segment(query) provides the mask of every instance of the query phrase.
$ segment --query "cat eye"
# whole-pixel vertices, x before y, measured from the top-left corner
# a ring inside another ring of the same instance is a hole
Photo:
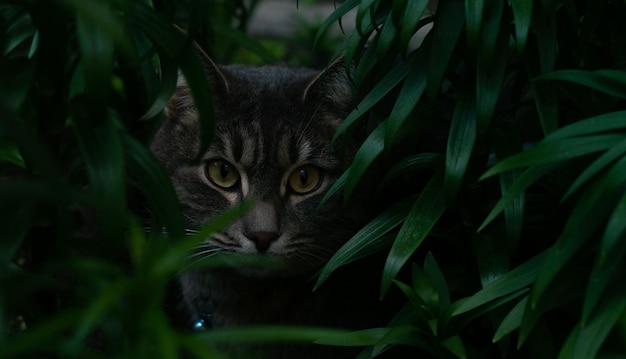
[[[291,172],[288,179],[288,183],[290,187],[295,193],[300,194],[305,194],[310,192],[318,188],[322,178],[320,171],[317,167],[310,165],[305,165],[297,168]]]
[[[206,174],[208,178],[212,183],[221,188],[226,189],[232,188],[234,186],[239,182],[240,176],[238,172],[234,166],[230,163],[224,160],[217,159],[208,161],[206,168]]]

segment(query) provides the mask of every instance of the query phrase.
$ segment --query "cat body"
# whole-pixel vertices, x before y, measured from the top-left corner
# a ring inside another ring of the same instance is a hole
[[[351,326],[351,320],[342,318],[347,306],[354,305],[354,289],[362,286],[356,278],[343,283],[339,277],[313,293],[314,276],[341,245],[353,235],[363,220],[363,207],[357,203],[344,207],[340,190],[320,206],[321,199],[349,165],[357,146],[349,141],[346,146],[331,145],[332,136],[352,107],[351,90],[343,63],[337,61],[322,72],[278,66],[250,67],[236,65],[219,67],[204,56],[205,69],[211,86],[216,119],[215,134],[207,150],[198,158],[200,143],[200,129],[194,103],[184,80],[180,81],[177,90],[167,106],[165,120],[152,143],[151,150],[163,164],[172,180],[189,230],[199,229],[217,215],[246,201],[251,201],[251,208],[239,219],[201,244],[189,257],[190,262],[217,254],[236,254],[253,259],[244,265],[235,261],[230,265],[183,272],[180,277],[182,296],[192,321],[203,319],[215,327],[256,324],[329,325]]]

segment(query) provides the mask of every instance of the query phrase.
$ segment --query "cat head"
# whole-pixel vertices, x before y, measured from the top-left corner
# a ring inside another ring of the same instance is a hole
[[[217,215],[247,199],[252,203],[250,210],[228,227],[205,241],[192,256],[192,260],[218,253],[239,253],[258,260],[257,264],[237,268],[241,273],[254,276],[279,275],[300,275],[317,271],[353,233],[359,216],[355,208],[343,207],[340,192],[320,206],[320,200],[349,165],[355,150],[355,145],[330,145],[336,130],[352,107],[352,93],[343,62],[339,60],[322,71],[281,66],[248,67],[239,65],[217,66],[208,57],[203,56],[206,74],[213,90],[212,98],[216,119],[214,136],[207,150],[197,159],[200,146],[200,130],[196,108],[185,81],[182,77],[166,109],[164,122],[151,145],[152,152],[163,163],[171,178],[189,228],[193,230],[201,227]],[[267,259],[281,264],[278,270],[262,264]]]

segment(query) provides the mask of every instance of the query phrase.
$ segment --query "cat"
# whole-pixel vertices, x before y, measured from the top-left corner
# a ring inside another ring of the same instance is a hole
[[[326,284],[318,291],[312,292],[315,275],[329,259],[362,225],[364,216],[363,204],[353,200],[345,206],[340,190],[320,206],[320,200],[350,164],[358,145],[356,140],[330,144],[335,132],[354,105],[351,86],[344,62],[340,59],[321,71],[277,65],[269,65],[258,67],[239,65],[217,66],[206,54],[200,54],[211,89],[216,120],[214,136],[207,150],[198,157],[201,140],[197,114],[190,91],[182,77],[165,110],[165,119],[151,144],[151,150],[168,172],[178,197],[189,230],[193,232],[219,214],[245,201],[251,201],[251,207],[242,217],[204,242],[190,256],[190,262],[215,254],[234,253],[253,259],[245,264],[235,261],[222,267],[185,271],[179,277],[183,301],[195,326],[218,327],[265,324],[355,326],[359,319],[345,316],[346,307],[357,308],[359,288],[363,288],[362,278],[337,276],[336,285]],[[294,357],[286,352],[272,357]]]

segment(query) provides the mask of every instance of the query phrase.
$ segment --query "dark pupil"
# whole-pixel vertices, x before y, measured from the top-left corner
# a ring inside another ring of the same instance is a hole
[[[220,174],[222,178],[223,179],[227,178],[228,175],[230,171],[230,167],[228,164],[224,163],[224,165],[223,163],[220,170]]]
[[[308,181],[308,175],[307,171],[303,170],[300,170],[299,173],[299,178],[302,185],[305,185]]]

